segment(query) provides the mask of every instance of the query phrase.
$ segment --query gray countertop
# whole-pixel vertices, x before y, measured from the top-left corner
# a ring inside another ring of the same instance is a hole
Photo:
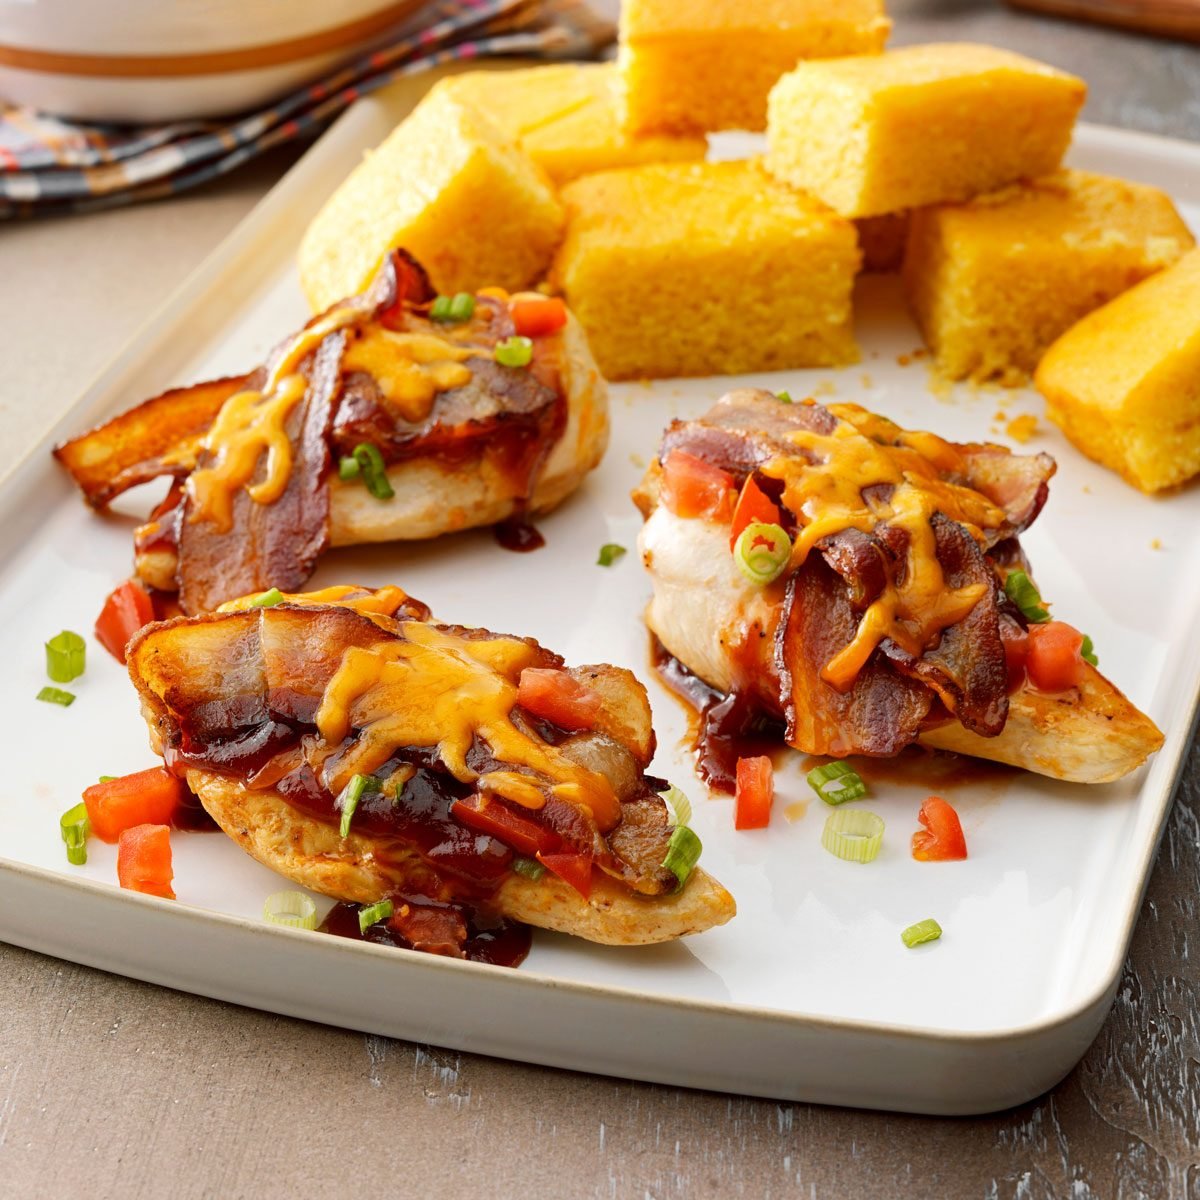
[[[1194,747],[1147,893],[1113,1013],[1080,1066],[1052,1094],[1012,1112],[980,1119],[938,1120],[725,1097],[537,1068],[331,1029],[178,994],[0,944],[0,1197],[260,1197],[337,1194],[599,1197],[979,1197],[984,1200],[1200,1197],[1200,969],[1190,950],[1200,937],[1200,752]],[[31,443],[177,283],[254,204],[291,160],[285,152],[205,191],[147,207],[50,222],[0,226],[0,305],[5,373],[0,389],[0,453],[7,459]],[[976,39],[1010,46],[1071,69],[1091,81],[1087,119],[1195,139],[1200,136],[1200,49],[1039,19],[971,0],[893,0],[897,42]]]

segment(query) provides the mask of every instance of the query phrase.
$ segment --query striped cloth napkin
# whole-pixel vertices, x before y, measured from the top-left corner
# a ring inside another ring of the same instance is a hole
[[[177,122],[161,126],[82,124],[0,102],[0,218],[88,211],[168,196],[217,178],[279,143],[315,136],[352,102],[398,78],[455,60],[498,55],[558,58],[592,57],[613,39],[613,28],[578,0],[436,0],[398,27],[393,41],[262,110],[223,120]]]

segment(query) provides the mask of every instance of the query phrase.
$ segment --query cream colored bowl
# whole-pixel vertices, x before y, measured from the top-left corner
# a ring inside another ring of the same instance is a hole
[[[0,0],[0,99],[67,116],[100,121],[160,121],[222,115],[260,105],[303,84],[388,37],[395,27],[422,6],[419,0]]]

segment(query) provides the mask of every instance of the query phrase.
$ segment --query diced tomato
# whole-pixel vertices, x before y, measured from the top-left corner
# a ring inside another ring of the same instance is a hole
[[[602,709],[601,696],[565,670],[558,669],[525,668],[520,675],[517,703],[534,715],[548,720],[570,733],[593,729]]]
[[[930,796],[923,803],[918,816],[919,821],[925,828],[914,833],[912,839],[912,856],[919,861],[949,861],[967,858],[967,846],[959,818],[953,807],[941,797]]]
[[[160,766],[90,786],[83,793],[92,832],[106,843],[115,843],[125,830],[144,824],[169,825],[180,805],[187,799],[188,793],[185,784]]]
[[[671,450],[662,461],[662,481],[661,494],[663,502],[670,511],[681,518],[702,517],[727,518],[732,510],[733,478],[726,472],[702,459],[681,450]]]
[[[514,300],[510,306],[510,310],[517,335],[529,337],[546,336],[555,333],[566,325],[568,317],[566,306],[559,297],[547,297],[539,299],[525,298]]]
[[[1007,678],[1007,688],[1010,693],[1020,687],[1026,676],[1026,666],[1029,650],[1029,640],[1027,631],[1023,629],[1013,620],[1001,619],[1000,630],[1006,660]]]
[[[96,622],[94,631],[97,639],[120,663],[125,664],[125,649],[129,641],[141,628],[155,620],[154,608],[150,596],[142,586],[132,579],[122,584],[109,595]]]
[[[774,795],[773,770],[770,758],[763,756],[737,759],[736,767],[734,817],[735,829],[742,830],[768,827]]]
[[[555,853],[549,854],[543,853],[537,855],[537,860],[551,872],[563,879],[586,899],[590,897],[592,885],[592,854]]]
[[[752,474],[746,479],[734,509],[730,540],[731,551],[740,535],[752,523],[781,525],[781,515],[778,506],[770,499],[756,482]]]
[[[1037,689],[1048,692],[1063,692],[1077,686],[1083,678],[1085,665],[1081,655],[1083,634],[1064,622],[1050,621],[1045,623],[1030,626],[1028,633],[1028,654],[1026,669],[1030,680]]]
[[[556,851],[561,846],[561,838],[552,830],[531,817],[525,816],[499,799],[474,795],[465,799],[455,801],[451,806],[451,813],[465,825],[472,829],[492,836],[525,856],[532,857],[540,853]]]
[[[173,870],[169,827],[161,824],[141,824],[121,831],[118,845],[117,872],[121,888],[170,899],[177,898],[172,888]]]

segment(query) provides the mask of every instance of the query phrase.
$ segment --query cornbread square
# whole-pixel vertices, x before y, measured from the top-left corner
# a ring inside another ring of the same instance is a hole
[[[542,168],[558,188],[580,176],[607,169],[653,162],[701,160],[708,150],[704,135],[633,135],[623,128],[616,64],[584,64],[574,63],[508,71],[478,71],[456,77],[448,84],[456,96],[483,109]]]
[[[1083,453],[1120,473],[1128,482],[1145,492],[1155,492],[1181,484],[1200,473],[1200,250],[1193,250],[1171,267],[1142,282],[1077,323],[1048,350],[1037,371],[1035,383],[1047,400],[1047,414]]]
[[[1074,170],[1064,170],[1039,180],[1014,185],[964,203],[929,207],[913,212],[903,275],[909,304],[942,375],[951,378],[999,379],[1012,386],[1024,382],[1050,344],[1080,318],[1148,276],[1172,264],[1195,243],[1169,197],[1156,188]]]
[[[516,291],[538,281],[549,262],[561,234],[564,214],[548,178],[493,121],[439,82],[405,121],[343,181],[309,226],[300,245],[300,280],[314,312],[361,291],[373,276],[384,255],[397,246],[408,250],[423,264],[439,291],[453,292],[493,285]]]
[[[854,222],[857,229],[860,247],[863,257],[863,272],[868,273],[894,273],[900,270],[903,262],[909,227],[909,213],[903,212],[859,219]]]
[[[802,62],[775,85],[769,98],[767,168],[780,179],[811,192],[846,217],[873,216],[928,204],[967,199],[1017,180],[1045,175],[1058,168],[1086,93],[1084,81],[1009,51],[966,43],[911,46],[875,56],[850,57],[826,62]]]
[[[767,96],[774,83],[800,59],[879,53],[891,28],[880,0],[753,0],[623,0],[619,64],[625,91],[625,118],[628,128],[640,132],[698,132],[731,129],[763,130],[766,126]]]
[[[840,365],[857,360],[851,318],[852,287],[860,259],[854,227],[809,197],[771,180],[754,160],[733,162],[655,165],[604,172],[575,181],[562,192],[568,215],[567,233],[551,275],[583,325],[602,373],[613,379],[738,373],[799,367]]]

